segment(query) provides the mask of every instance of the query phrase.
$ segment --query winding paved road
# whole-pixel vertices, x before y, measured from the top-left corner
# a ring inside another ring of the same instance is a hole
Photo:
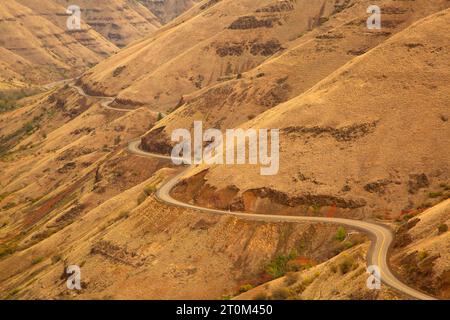
[[[395,277],[391,271],[388,263],[389,249],[393,241],[393,234],[390,228],[381,224],[364,221],[339,218],[318,217],[296,216],[268,215],[240,212],[233,212],[215,209],[201,207],[182,202],[173,198],[169,193],[191,167],[190,166],[172,178],[156,191],[155,197],[166,204],[184,208],[196,210],[213,214],[227,215],[247,220],[269,222],[289,222],[298,223],[303,222],[326,223],[330,223],[342,225],[359,230],[369,235],[371,239],[371,246],[368,252],[367,261],[367,266],[374,265],[379,266],[381,273],[381,279],[383,283],[408,295],[414,298],[424,300],[434,300],[435,298],[408,286]],[[128,151],[133,154],[141,156],[148,157],[171,160],[171,157],[163,155],[146,152],[140,149],[140,139],[129,142]],[[100,105],[112,110],[126,112],[132,110],[126,109],[114,108],[109,106],[115,99],[111,97],[101,97],[89,96],[103,100]],[[88,96],[83,89],[72,84],[71,86],[77,89],[80,94],[84,96]]]

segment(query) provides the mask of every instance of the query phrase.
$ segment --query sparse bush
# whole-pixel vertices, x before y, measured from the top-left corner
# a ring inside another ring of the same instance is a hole
[[[352,257],[346,257],[340,262],[338,267],[341,274],[346,274],[351,271],[355,269],[357,266],[357,265]]]
[[[123,211],[118,215],[117,219],[118,217],[118,220],[125,219],[129,217],[129,212],[127,211]]]
[[[9,246],[0,246],[0,258],[13,254],[15,251],[16,250],[15,247]]]
[[[268,300],[267,294],[264,292],[260,292],[254,296],[253,299],[254,300],[260,300],[258,301]]]
[[[441,192],[430,192],[429,195],[430,198],[438,198],[442,196],[444,194]]]
[[[253,287],[251,284],[246,284],[242,285],[239,289],[239,292],[242,293],[246,292],[254,288]]]
[[[347,235],[346,229],[343,227],[339,227],[336,233],[335,238],[336,240],[341,241],[345,240],[345,239]]]
[[[286,274],[286,278],[285,281],[286,285],[290,286],[294,284],[298,281],[298,274],[294,272],[289,272]]]
[[[353,242],[351,241],[345,241],[344,244],[345,249],[348,249],[354,246]]]
[[[425,259],[429,256],[429,253],[425,250],[423,250],[419,252],[418,251],[417,256],[418,260],[421,261]]]
[[[148,196],[149,196],[153,194],[157,191],[156,187],[154,185],[150,185],[146,187],[145,186],[144,193]]]
[[[137,202],[138,205],[140,205],[147,199],[147,195],[145,193],[141,193],[138,197]]]
[[[121,66],[117,67],[116,69],[114,69],[113,73],[113,77],[117,77],[118,76],[123,72],[126,67],[127,66]]]
[[[58,255],[54,255],[51,260],[53,264],[57,263],[58,262],[62,259],[62,257],[59,253]]]
[[[448,225],[443,223],[438,226],[438,230],[439,234],[442,234],[448,231]]]
[[[290,254],[286,255],[280,255],[276,257],[273,261],[268,264],[266,268],[266,272],[274,278],[278,278],[282,276],[286,273],[287,267],[288,262],[296,258],[297,257],[297,253],[293,250]]]
[[[164,117],[162,113],[160,112],[159,112],[157,117],[157,121],[159,121],[163,119]]]
[[[41,256],[39,257],[35,257],[37,258],[32,259],[31,264],[34,265],[35,265],[43,261],[45,259]]]
[[[1,209],[6,210],[13,208],[17,205],[15,202],[11,202],[7,203],[4,207],[3,205],[3,208]]]
[[[154,194],[157,190],[155,186],[154,185],[150,185],[146,187],[145,187],[143,191],[139,196],[137,200],[138,205],[142,204],[150,195]]]
[[[7,112],[15,109],[19,107],[17,103],[17,101],[24,98],[38,93],[39,91],[35,89],[22,89],[18,90],[12,90],[5,92],[0,92],[0,113]]]
[[[315,274],[307,278],[302,281],[302,285],[305,289],[306,288],[311,284],[315,281],[314,280],[321,274],[318,272],[315,273]]]
[[[331,272],[336,273],[338,270],[337,266],[334,264],[333,263],[330,267]]]
[[[278,288],[273,291],[272,294],[272,299],[277,300],[284,300],[288,299],[291,294],[289,289],[284,287],[280,288]]]

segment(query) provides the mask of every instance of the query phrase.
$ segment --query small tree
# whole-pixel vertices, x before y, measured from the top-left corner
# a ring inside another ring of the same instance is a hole
[[[159,112],[157,117],[157,121],[159,121],[163,119],[164,117],[162,113],[160,112]]]
[[[345,240],[347,233],[344,227],[339,227],[336,233],[335,239],[339,241],[341,241]]]

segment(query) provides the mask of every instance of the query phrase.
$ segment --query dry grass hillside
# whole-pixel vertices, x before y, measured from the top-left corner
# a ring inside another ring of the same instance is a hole
[[[167,23],[174,19],[196,4],[199,0],[161,0],[157,1],[153,0],[137,0],[145,6],[150,9],[150,11],[156,15],[163,24]]]
[[[21,81],[42,84],[79,74],[87,67],[95,64],[115,51],[118,48],[84,23],[81,32],[68,32],[65,24],[67,17],[65,12],[66,8],[57,4],[53,1],[49,0],[39,2],[39,10],[34,9],[38,2],[13,0],[9,1],[2,1],[0,5],[0,40],[1,46],[0,50],[1,80],[7,82]],[[53,11],[51,16],[43,15],[38,12]]]
[[[170,151],[169,135],[174,128],[191,128],[193,120],[204,120],[205,127],[230,128],[275,128],[280,130],[280,172],[273,176],[260,176],[260,165],[198,165],[171,191],[173,196],[188,203],[228,210],[276,214],[332,216],[381,221],[392,227],[396,237],[388,257],[394,273],[407,284],[440,298],[450,298],[449,214],[450,202],[449,142],[450,68],[450,2],[446,0],[379,1],[383,14],[381,30],[366,30],[368,0],[186,0],[152,1],[141,0],[73,1],[82,7],[82,32],[65,31],[67,0],[7,0],[0,3],[0,225],[0,299],[405,299],[409,297],[388,287],[373,291],[366,288],[369,237],[361,232],[326,223],[292,223],[251,221],[172,206],[159,201],[154,192],[183,169],[166,160],[132,154],[127,148],[129,142],[143,136],[142,148],[164,154]],[[107,107],[103,98],[88,96],[69,82],[29,89],[29,84],[42,84],[78,75],[93,65],[77,82],[87,93],[117,97],[112,106],[127,108],[126,112]],[[81,266],[82,290],[68,290],[66,269],[70,265]],[[163,120],[159,111],[169,113]]]
[[[66,10],[69,4],[66,0],[45,0],[41,1],[27,0],[2,1],[0,5],[0,67],[2,71],[0,77],[0,81],[12,84],[17,81],[34,84],[41,84],[78,75],[90,67],[117,51],[118,47],[122,47],[154,32],[161,25],[157,18],[145,6],[134,0],[119,0],[94,2],[87,0],[71,1],[70,5],[78,5],[81,10],[81,30],[68,30],[66,24],[68,16]]]
[[[265,61],[255,68],[242,74],[232,75],[219,84],[207,87],[183,98],[177,109],[152,129],[143,141],[144,149],[157,152],[165,152],[173,144],[170,140],[171,132],[177,128],[192,128],[193,120],[202,120],[205,127],[223,129],[235,127],[255,117],[261,113],[301,94],[354,58],[362,55],[418,20],[448,7],[448,1],[413,1],[403,2],[389,0],[378,2],[383,14],[383,28],[379,30],[367,30],[366,23],[367,15],[366,10],[371,1],[346,1],[336,6],[333,14],[305,32],[301,32],[285,44],[286,49],[280,54]],[[294,7],[301,3],[292,3]]]
[[[114,197],[76,219],[62,230],[45,237],[32,246],[19,249],[15,253],[0,260],[0,286],[3,298],[24,299],[48,298],[65,299],[71,298],[120,299],[215,299],[237,295],[242,288],[251,284],[255,286],[274,278],[265,272],[267,264],[297,247],[306,261],[322,261],[328,259],[335,228],[325,225],[300,225],[256,223],[241,221],[226,217],[218,217],[161,205],[151,197],[140,204],[139,197],[148,186],[157,184],[168,172],[161,171],[152,178]],[[82,290],[77,292],[66,290],[64,268],[73,263],[81,266],[83,274]],[[56,226],[71,210],[48,221],[48,226]],[[87,198],[80,198],[83,203]]]
[[[154,124],[157,115],[143,107],[127,113],[106,109],[94,98],[81,96],[76,89],[67,85],[23,99],[19,108],[0,114],[1,167],[0,176],[0,284],[1,298],[16,299],[53,298],[57,299],[114,298],[208,298],[215,299],[238,294],[241,286],[262,284],[276,275],[267,272],[267,265],[295,251],[303,260],[298,269],[322,262],[347,249],[349,244],[335,239],[337,226],[317,224],[300,224],[248,222],[173,208],[159,203],[153,197],[154,189],[175,172],[168,161],[130,155],[125,149],[127,142],[145,133]],[[79,264],[83,271],[83,291],[74,293],[66,288],[63,270],[68,264]],[[361,242],[361,237],[355,237],[354,244]]]
[[[450,225],[450,200],[447,200],[419,214],[411,214],[408,220],[398,228],[396,236],[397,240],[394,248],[392,261],[398,274],[410,285],[415,286],[436,296],[443,299],[450,299],[450,233],[448,229]],[[443,183],[435,193],[442,193],[442,190],[450,190],[450,186]]]
[[[80,0],[70,1],[70,5],[78,5],[81,9],[82,18],[89,26],[118,47],[121,48],[145,36],[148,36],[157,30],[161,25],[154,13],[144,6],[137,0],[124,0],[102,1]],[[65,8],[68,4],[67,0],[53,0]],[[32,0],[25,0],[31,4]]]
[[[396,219],[410,209],[423,209],[448,198],[449,192],[434,193],[434,189],[450,180],[449,164],[450,155],[446,150],[450,135],[448,106],[450,102],[449,33],[441,31],[449,27],[450,11],[446,10],[423,19],[364,54],[355,58],[303,94],[269,110],[247,123],[242,127],[265,128],[280,128],[280,169],[278,174],[273,176],[260,176],[259,166],[247,165],[198,167],[190,173],[192,177],[179,186],[178,192],[182,193],[187,187],[192,192],[190,198],[202,203],[217,204],[216,199],[226,198],[228,202],[220,204],[227,209],[230,205],[241,210],[290,212],[308,214],[312,205],[320,213],[326,213],[330,206],[337,206],[337,215],[355,217],[376,217],[382,219]]]
[[[175,170],[162,168],[171,166],[170,162],[131,155],[124,150],[126,142],[144,133],[157,117],[144,107],[128,113],[105,109],[93,99],[80,96],[75,90],[67,86],[26,99],[22,108],[0,115],[2,147],[0,181],[0,290],[2,298],[17,299],[54,298],[58,299],[113,298],[215,298],[237,295],[242,286],[260,284],[276,276],[267,271],[267,265],[294,251],[304,261],[296,267],[305,268],[324,261],[348,248],[348,244],[335,239],[337,226],[317,224],[300,224],[248,222],[173,208],[159,203],[151,196],[157,187]],[[69,264],[79,264],[83,271],[83,290],[76,292],[67,290],[63,270]],[[362,237],[355,237],[354,243],[361,241]]]
[[[450,299],[450,262],[449,258],[450,242],[448,228],[450,221],[450,200],[447,200],[421,213],[410,211],[408,218],[399,225],[396,231],[396,242],[393,247],[391,261],[397,274],[408,284],[441,299]],[[255,300],[276,299],[403,299],[409,298],[383,285],[381,291],[367,289],[366,283],[367,279],[365,264],[365,256],[369,245],[365,243],[343,252],[327,261],[310,269],[299,272],[291,272],[280,278],[250,290],[236,297],[236,299],[251,299]],[[450,187],[442,185],[442,189],[449,189]]]
[[[278,2],[271,0],[245,0],[241,1],[227,0],[219,1],[209,0],[200,3],[151,36],[129,47],[90,70],[82,79],[82,83],[88,91],[110,96],[118,96],[116,103],[129,106],[144,105],[156,110],[167,110],[174,107],[179,103],[182,96],[214,84],[230,79],[259,65],[270,57],[282,53],[288,40],[314,27],[334,12],[337,0],[323,0],[311,2],[305,0]]]
[[[388,287],[382,285],[381,290],[374,290],[368,289],[366,284],[368,277],[365,258],[369,245],[365,243],[342,253],[331,259],[321,264],[303,271],[291,272],[282,277],[250,290],[239,295],[234,299],[239,300],[385,300],[408,299],[408,297]]]

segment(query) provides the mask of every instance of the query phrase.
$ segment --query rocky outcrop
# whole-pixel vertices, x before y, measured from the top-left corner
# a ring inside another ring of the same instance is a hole
[[[370,133],[374,131],[377,125],[377,121],[369,123],[355,124],[350,126],[346,126],[341,128],[323,127],[316,126],[314,127],[305,127],[301,126],[295,127],[288,127],[281,130],[289,136],[296,136],[309,135],[315,138],[325,136],[323,135],[328,135],[332,137],[337,141],[341,142],[352,141],[361,138]]]
[[[234,30],[244,30],[248,29],[267,28],[271,28],[275,25],[273,24],[279,20],[279,19],[275,17],[259,19],[257,17],[253,16],[245,16],[239,18],[230,24],[229,29]]]
[[[257,13],[277,13],[286,12],[294,10],[294,0],[280,0],[282,1],[277,1],[277,2],[263,7],[256,10]]]
[[[272,39],[267,41],[263,42],[257,40],[249,41],[236,42],[216,43],[215,46],[216,50],[216,54],[221,57],[232,56],[240,56],[247,52],[255,56],[270,56],[281,50],[282,47],[280,42],[276,39]]]
[[[283,192],[270,188],[265,188],[252,189],[241,192],[236,186],[230,185],[222,189],[218,189],[208,183],[205,177],[208,171],[207,169],[193,176],[180,182],[172,191],[172,196],[183,201],[197,204],[201,206],[225,210],[255,212],[259,212],[256,203],[262,201],[265,203],[265,207],[270,207],[271,212],[282,212],[290,208],[313,207],[319,208],[324,207],[331,207],[345,209],[356,209],[366,206],[366,201],[362,199],[347,199],[333,195],[315,194],[289,195]]]

